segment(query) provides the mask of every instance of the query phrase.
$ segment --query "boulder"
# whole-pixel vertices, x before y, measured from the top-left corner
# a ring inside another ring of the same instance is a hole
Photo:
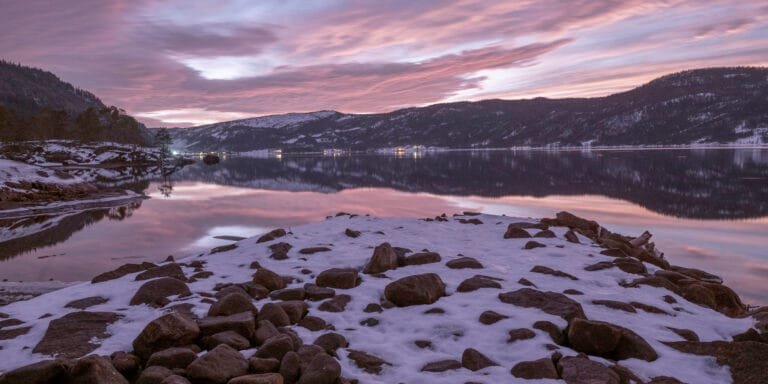
[[[447,262],[446,265],[448,268],[455,269],[480,269],[484,268],[482,264],[474,258],[470,257],[459,257],[461,258],[454,259]]]
[[[73,312],[51,321],[44,336],[31,352],[66,358],[75,358],[83,356],[98,348],[98,339],[102,339],[108,336],[107,327],[119,319],[119,315],[109,312],[94,312],[81,311]]]
[[[185,377],[174,374],[165,378],[160,384],[191,384],[191,382],[187,379]]]
[[[225,331],[234,331],[247,339],[251,339],[255,332],[255,318],[251,312],[243,312],[238,314],[227,316],[216,316],[208,317],[198,320],[198,324],[201,336],[208,336]]]
[[[212,350],[218,345],[225,344],[237,350],[244,350],[250,348],[250,341],[238,333],[233,331],[223,331],[210,336],[207,336],[202,339],[201,344],[205,349]]]
[[[421,372],[444,372],[450,370],[454,370],[462,368],[462,363],[456,360],[452,360],[448,359],[449,360],[442,360],[428,363],[421,368]]]
[[[600,356],[616,360],[635,358],[647,361],[655,361],[658,357],[656,351],[641,337],[629,329],[605,322],[577,318],[571,321],[568,328],[568,341],[573,349],[588,354]]]
[[[320,336],[313,342],[313,344],[320,347],[327,353],[331,355],[335,355],[338,348],[346,348],[349,344],[345,337],[337,333],[330,332],[332,333],[327,333]]]
[[[267,288],[270,292],[276,290],[283,289],[286,287],[286,283],[281,276],[274,272],[265,268],[259,268],[253,276],[252,282],[263,286]]]
[[[307,315],[300,321],[296,324],[307,329],[311,331],[318,331],[323,330],[328,328],[329,326],[324,319],[315,316]]]
[[[88,308],[94,306],[106,303],[110,300],[100,296],[92,296],[94,297],[89,297],[72,301],[68,303],[63,307],[68,308],[73,308],[83,310]]]
[[[153,353],[173,347],[179,347],[189,345],[194,343],[200,333],[200,329],[194,320],[177,312],[172,312],[156,319],[149,323],[142,331],[133,342],[134,353],[143,359],[149,358]]]
[[[546,245],[538,242],[536,241],[529,241],[524,245],[523,249],[528,250],[529,250],[537,248],[542,248],[546,247]]]
[[[281,361],[287,353],[294,350],[294,344],[290,336],[283,334],[278,334],[266,340],[256,352],[255,357],[262,358],[273,358]]]
[[[564,318],[567,321],[577,318],[585,318],[583,310],[580,304],[564,295],[563,294],[549,291],[545,292],[540,291],[530,288],[523,288],[516,291],[498,294],[499,299],[505,303],[527,308],[537,308],[546,313]]]
[[[320,287],[325,287],[341,289],[350,289],[355,287],[360,284],[360,279],[357,270],[350,268],[334,268],[321,272],[316,279],[316,285]]]
[[[169,303],[168,297],[173,296],[185,297],[191,295],[189,288],[185,283],[177,279],[165,277],[148,281],[140,287],[130,301],[129,305],[135,305],[146,304],[152,306],[161,307]]]
[[[457,288],[457,292],[471,292],[483,288],[491,288],[500,289],[502,288],[496,279],[486,276],[480,275],[476,275],[463,281],[460,284]]]
[[[463,367],[468,369],[472,371],[477,371],[484,368],[491,366],[497,366],[498,364],[490,359],[480,352],[473,348],[469,348],[464,350],[461,363]]]
[[[270,299],[275,300],[289,301],[292,300],[304,300],[306,297],[306,292],[304,288],[286,288],[280,290],[274,291],[269,294]],[[316,287],[319,289],[321,287]]]
[[[123,377],[114,367],[108,358],[94,355],[90,355],[76,361],[70,372],[72,378],[72,382],[78,384],[129,384],[128,380]]]
[[[480,323],[487,325],[493,324],[501,320],[509,318],[509,316],[498,313],[494,311],[489,310],[481,313],[478,319]]]
[[[532,331],[526,328],[515,328],[507,332],[509,337],[507,341],[508,343],[512,343],[516,341],[523,340],[532,339],[537,335]]]
[[[165,277],[174,278],[186,282],[187,280],[185,275],[182,270],[180,265],[176,263],[168,263],[157,267],[151,268],[139,274],[135,277],[135,281],[139,281],[152,279],[156,278]]]
[[[146,364],[147,367],[154,366],[161,366],[170,369],[184,369],[193,361],[197,358],[197,354],[189,348],[177,347],[174,347],[153,353],[149,358]]]
[[[557,367],[562,379],[569,384],[588,383],[617,384],[621,383],[619,375],[608,367],[584,357],[567,356],[560,359],[557,364]]]
[[[425,264],[436,263],[441,261],[441,257],[439,253],[435,252],[420,252],[407,256],[402,259],[402,265],[405,266],[421,265]]]
[[[557,370],[551,358],[547,357],[536,360],[519,362],[511,368],[511,374],[516,377],[529,380],[540,379],[558,379],[559,377]]]
[[[276,327],[271,321],[267,320],[258,320],[258,327],[255,332],[254,339],[256,345],[261,345],[267,340],[272,337],[280,334],[279,330]]]
[[[298,354],[292,350],[285,354],[285,355],[280,363],[279,372],[283,378],[286,383],[296,383],[298,380],[301,373],[301,360]]]
[[[254,316],[258,316],[258,311],[254,305],[253,306],[252,298],[244,292],[233,292],[221,298],[209,308],[208,316],[227,316],[245,312],[251,312]]]
[[[280,365],[280,361],[274,358],[264,358],[252,357],[248,360],[249,364],[249,370],[256,373],[263,373],[278,372]]]
[[[347,228],[344,233],[345,233],[345,235],[351,238],[356,238],[360,236],[362,232],[354,230]]]
[[[337,360],[330,356],[325,354],[317,354],[306,368],[302,370],[301,378],[298,382],[298,384],[332,384],[337,382],[341,374],[341,367]]]
[[[355,365],[364,371],[368,373],[375,374],[379,374],[383,370],[383,366],[387,365],[391,366],[392,364],[378,357],[362,351],[354,350],[350,349],[347,356],[349,360],[355,363]]]
[[[445,285],[438,275],[433,273],[408,276],[397,280],[387,285],[385,289],[385,298],[400,307],[414,305],[418,305],[431,304],[437,301],[440,297],[445,296]]]
[[[62,383],[66,383],[70,382],[70,377],[68,368],[64,361],[60,360],[45,360],[29,365],[21,367],[6,373],[0,377],[0,384],[39,384]]]
[[[142,371],[135,384],[160,384],[165,381],[165,379],[171,376],[174,376],[174,371],[162,366],[149,366]]]
[[[332,298],[321,303],[317,310],[328,312],[343,312],[346,308],[346,306],[352,299],[351,295],[341,294]]]
[[[270,322],[276,326],[286,326],[291,324],[291,319],[283,307],[275,303],[266,303],[262,308],[259,314],[258,319],[259,322],[266,320]]]
[[[285,382],[282,375],[278,373],[262,373],[260,374],[251,374],[238,377],[232,379],[226,384],[284,384]]]
[[[532,237],[529,232],[522,228],[514,224],[510,224],[507,229],[504,235],[505,240],[506,239],[528,238]]]
[[[322,246],[318,246],[316,247],[312,247],[304,248],[300,250],[299,251],[300,254],[309,255],[317,253],[326,252],[332,251],[331,250],[331,248]]]
[[[194,361],[187,367],[186,372],[187,377],[194,383],[209,384],[225,384],[231,379],[235,377],[246,375],[248,371],[248,362],[238,351],[226,345],[222,344]]]
[[[335,296],[335,292],[332,288],[322,287],[315,284],[308,283],[304,285],[305,298],[312,301],[317,301],[326,299],[331,298]]]
[[[271,241],[284,236],[287,234],[285,230],[281,228],[279,228],[271,231],[266,234],[261,236],[257,241],[257,243],[259,243]]]
[[[388,270],[395,269],[398,267],[398,260],[397,255],[390,244],[385,242],[375,248],[373,254],[363,270],[363,273],[370,274],[375,274],[382,273]]]
[[[292,300],[288,301],[277,302],[277,305],[282,308],[287,315],[289,319],[290,324],[295,324],[299,322],[308,312],[308,304],[301,300]]]
[[[130,380],[134,378],[139,373],[141,366],[141,359],[137,356],[133,354],[120,351],[114,353],[110,356],[112,364],[118,372]]]

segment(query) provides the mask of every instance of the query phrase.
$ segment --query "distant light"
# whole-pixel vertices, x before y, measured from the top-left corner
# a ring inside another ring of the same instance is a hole
[[[174,156],[179,154],[179,151],[175,150],[171,150],[172,155],[174,155]]]

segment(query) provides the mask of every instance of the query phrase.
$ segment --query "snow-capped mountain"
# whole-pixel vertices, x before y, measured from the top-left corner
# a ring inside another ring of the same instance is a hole
[[[666,76],[629,91],[599,98],[500,100],[449,103],[376,114],[347,114],[331,111],[260,117],[214,124],[193,128],[171,130],[176,147],[193,151],[208,150],[246,151],[275,148],[286,150],[320,150],[329,148],[367,149],[411,145],[459,148],[562,145],[656,145],[717,143],[754,144],[768,144],[768,68],[741,68],[694,69]]]

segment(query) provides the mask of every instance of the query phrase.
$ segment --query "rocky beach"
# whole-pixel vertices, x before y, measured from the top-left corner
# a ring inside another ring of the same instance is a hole
[[[768,308],[750,308],[716,274],[677,265],[653,245],[651,233],[621,236],[589,220],[563,212],[550,219],[529,219],[467,213],[416,220],[340,214],[318,223],[280,229],[215,248],[206,253],[161,263],[128,264],[93,279],[0,308],[0,383],[230,383],[496,383],[507,382],[556,383],[768,383]]]

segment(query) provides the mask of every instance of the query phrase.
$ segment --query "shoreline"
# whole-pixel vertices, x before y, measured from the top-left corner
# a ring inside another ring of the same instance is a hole
[[[111,356],[111,370],[119,369],[116,358],[134,351],[142,363],[148,358],[139,340],[146,326],[162,316],[180,316],[195,324],[202,335],[194,338],[195,347],[216,355],[228,348],[243,352],[225,353],[235,362],[264,358],[265,340],[252,339],[265,325],[255,320],[275,321],[280,335],[318,345],[320,335],[337,334],[346,344],[327,352],[333,361],[324,358],[328,365],[337,366],[341,376],[368,381],[485,380],[504,382],[532,374],[551,374],[549,363],[566,370],[553,373],[557,379],[574,363],[581,370],[611,378],[623,371],[645,381],[669,373],[686,382],[715,383],[729,378],[739,383],[767,364],[751,362],[751,368],[741,363],[768,349],[768,308],[747,311],[736,294],[713,275],[696,269],[675,267],[650,243],[650,236],[626,237],[612,233],[596,223],[561,212],[556,218],[538,220],[474,214],[422,219],[388,219],[342,214],[326,220],[235,242],[202,255],[157,264],[128,265],[96,278],[93,283],[82,283],[0,308],[0,312],[22,323],[0,329],[0,371],[9,371],[52,355],[73,359],[89,353]],[[644,341],[633,338],[632,348],[643,351],[629,360],[610,351],[594,350],[572,330],[599,326],[601,321],[620,334],[628,330]],[[65,339],[68,317],[102,313],[104,326],[84,340],[47,340],[52,332]],[[231,338],[215,349],[208,326],[212,321],[246,338],[248,345],[231,348]],[[721,357],[711,343],[725,343],[743,350],[737,362]],[[207,374],[198,370],[208,355],[201,355],[177,372],[190,378]],[[403,279],[432,274],[438,277],[418,279],[413,292],[396,284]],[[168,296],[142,288],[150,284],[168,284]],[[224,320],[217,311],[231,306],[237,319]],[[429,349],[414,348],[412,339],[420,337],[431,343]],[[503,342],[510,327],[526,338]],[[671,331],[669,327],[691,331],[699,342]],[[489,310],[503,317],[485,325],[483,318]],[[83,354],[76,356],[54,346],[68,344]],[[236,375],[263,374],[250,366]],[[251,321],[239,310],[253,306]],[[410,303],[410,297],[427,297],[426,302]],[[34,345],[38,355],[18,348]],[[474,371],[476,361],[493,362]],[[293,343],[299,361],[305,351]],[[718,364],[696,353],[718,357]],[[687,366],[678,372],[669,369],[680,364]],[[53,315],[41,319],[44,311],[53,311]],[[536,328],[540,322],[550,322],[545,328]],[[54,362],[49,369],[61,370]]]

